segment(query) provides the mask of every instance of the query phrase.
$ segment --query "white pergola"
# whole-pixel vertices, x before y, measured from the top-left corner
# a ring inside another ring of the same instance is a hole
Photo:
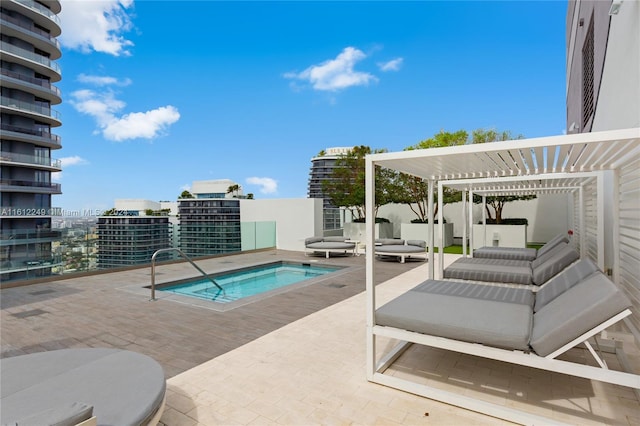
[[[463,241],[467,241],[467,233],[472,222],[472,202],[474,194],[482,196],[566,193],[573,201],[573,244],[582,257],[590,257],[603,271],[606,265],[612,269],[612,280],[622,288],[632,302],[631,315],[624,320],[636,339],[640,343],[640,235],[640,128],[619,130],[418,150],[373,154],[366,157],[366,217],[374,217],[375,167],[388,168],[423,178],[428,184],[428,217],[433,217],[434,193],[438,192],[438,219],[440,235],[444,235],[443,206],[443,188],[448,187],[463,191]],[[501,410],[492,405],[434,391],[389,381],[376,373],[378,362],[375,352],[376,327],[375,320],[376,302],[374,280],[374,221],[368,221],[366,241],[367,333],[367,372],[369,380],[395,387],[463,407],[520,422],[536,421],[529,416],[522,417],[511,410]],[[428,248],[429,252],[429,279],[435,278],[434,249],[434,221],[430,221]],[[612,232],[605,234],[604,218],[610,214]],[[441,277],[444,264],[444,256],[440,255],[437,267]],[[406,334],[384,335],[404,340]],[[444,248],[441,239],[438,243],[439,253],[443,253]],[[613,252],[605,256],[606,246],[613,247]],[[554,370],[543,361],[541,368]],[[380,361],[388,364],[395,358]],[[612,264],[605,265],[606,256]]]

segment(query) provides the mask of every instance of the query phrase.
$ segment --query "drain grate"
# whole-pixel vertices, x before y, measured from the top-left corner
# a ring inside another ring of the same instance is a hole
[[[46,311],[41,309],[35,309],[16,313],[11,315],[19,319],[35,316],[41,315],[49,312]]]
[[[325,286],[335,288],[342,288],[347,286],[343,284],[328,284]]]
[[[28,293],[31,295],[43,295],[48,294],[55,293],[55,290],[51,289],[44,289],[46,290],[41,290],[30,292]]]

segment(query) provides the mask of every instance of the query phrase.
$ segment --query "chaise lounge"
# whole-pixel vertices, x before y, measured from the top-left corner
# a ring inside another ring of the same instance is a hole
[[[629,300],[616,285],[600,272],[590,260],[585,259],[576,263],[553,279],[537,292],[524,288],[514,288],[441,280],[427,280],[377,309],[373,319],[372,335],[403,340],[395,349],[377,360],[375,342],[368,345],[369,355],[375,362],[370,365],[369,380],[422,395],[445,402],[482,411],[491,410],[501,416],[506,414],[501,407],[416,383],[406,379],[383,375],[384,371],[413,343],[507,362],[599,381],[640,389],[640,375],[609,369],[592,346],[589,339],[631,314]],[[560,355],[583,342],[599,366],[555,359]],[[519,415],[510,410],[507,415],[513,419]]]
[[[537,250],[532,248],[504,247],[484,247],[474,250],[473,257],[478,258],[500,259],[513,260],[519,260],[532,261],[546,253],[562,243],[569,243],[569,239],[565,236],[560,234],[550,240]]]
[[[580,258],[578,252],[566,243],[560,243],[553,248],[545,252],[532,261],[480,258],[459,258],[443,271],[443,277],[447,279],[458,279],[497,283],[504,283],[540,286],[561,271]]]
[[[0,360],[0,407],[0,424],[5,425],[54,425],[58,426],[93,425],[157,425],[163,411],[166,387],[163,369],[156,361],[145,355],[130,351],[105,348],[82,348],[43,352],[7,358]]]
[[[330,257],[330,253],[338,253],[345,254],[349,252],[356,256],[357,252],[356,242],[352,241],[345,237],[339,236],[327,236],[323,237],[310,237],[305,239],[305,255],[320,253],[324,253],[327,259]]]
[[[426,246],[426,242],[422,240],[383,239],[375,239],[375,254],[378,256],[386,256],[397,257],[400,263],[405,263],[405,258],[420,257],[427,259]]]

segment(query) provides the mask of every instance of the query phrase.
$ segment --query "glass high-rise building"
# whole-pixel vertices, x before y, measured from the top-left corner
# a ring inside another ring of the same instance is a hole
[[[51,217],[55,211],[52,207],[52,195],[62,193],[60,184],[52,182],[52,173],[62,170],[60,161],[51,158],[51,150],[61,149],[61,138],[51,131],[62,124],[60,114],[51,107],[61,103],[61,93],[54,83],[61,81],[61,72],[56,60],[62,56],[57,37],[62,33],[58,16],[62,6],[58,0],[3,0],[0,4],[0,227],[0,282],[50,275],[61,263],[61,257],[52,255],[52,243],[61,238],[60,230],[51,230]]]
[[[144,264],[150,263],[153,255],[157,250],[171,247],[170,225],[168,216],[152,216],[140,215],[136,212],[116,212],[112,215],[98,217],[97,226],[98,243],[97,260],[97,268],[103,269]],[[166,260],[170,258],[170,253],[161,253],[156,260]]]
[[[308,185],[308,198],[323,198],[323,228],[326,230],[340,229],[342,225],[340,209],[332,204],[331,200],[324,195],[322,188],[323,182],[332,179],[332,173],[336,166],[336,161],[342,156],[346,155],[353,147],[336,147],[332,148],[328,148],[320,153],[315,157],[311,159],[312,165],[311,164],[310,175]]]

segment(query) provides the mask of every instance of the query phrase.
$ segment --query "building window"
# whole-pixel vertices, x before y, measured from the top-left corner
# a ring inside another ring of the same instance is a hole
[[[592,15],[585,39],[582,51],[582,105],[582,128],[586,130],[588,124],[594,113],[594,28],[593,15]]]

